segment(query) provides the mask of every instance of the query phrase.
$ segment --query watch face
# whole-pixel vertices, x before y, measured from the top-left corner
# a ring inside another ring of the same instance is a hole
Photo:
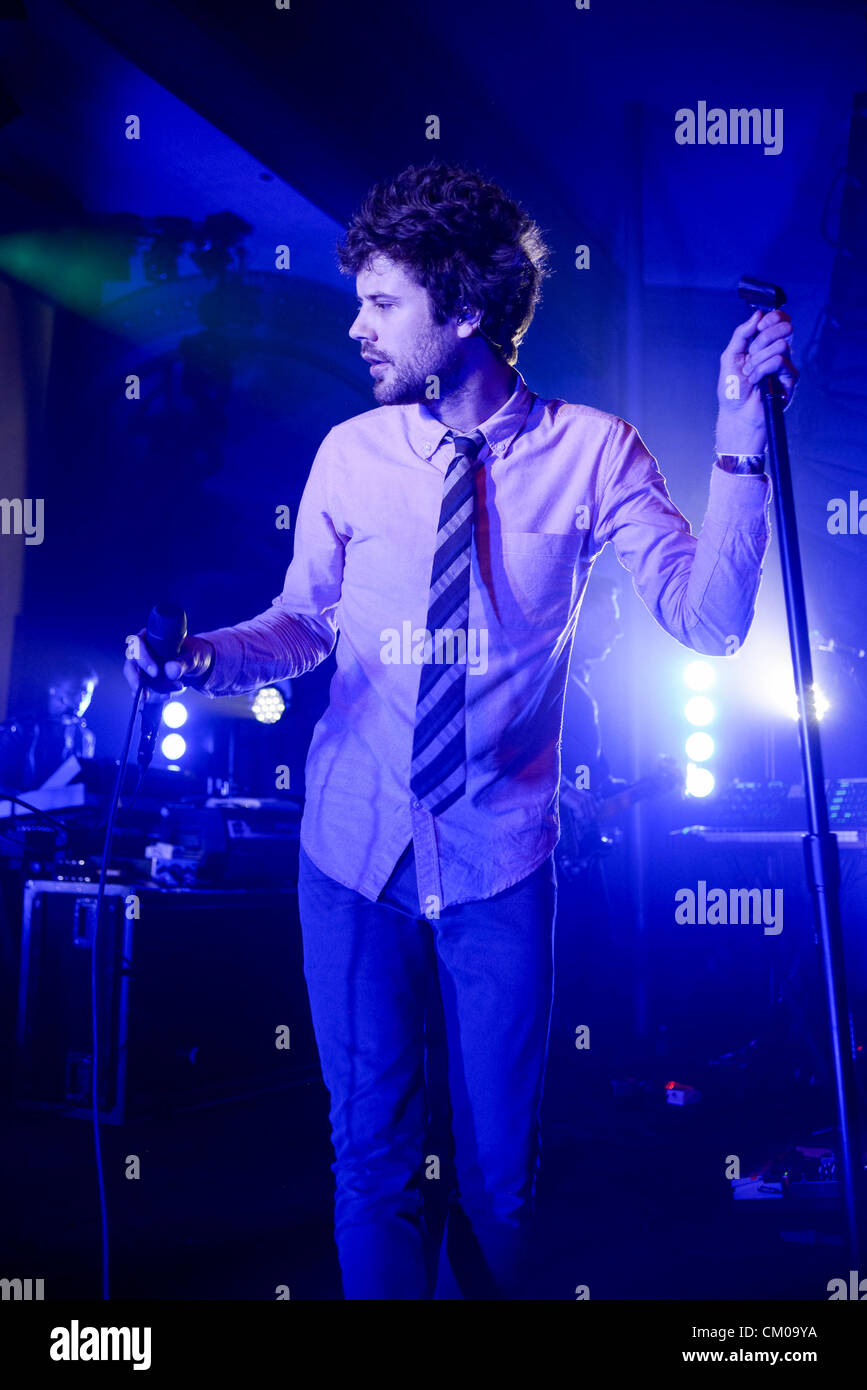
[[[724,454],[717,451],[716,456],[718,462],[725,471],[736,473],[764,473],[764,455],[758,455],[749,456],[743,455]]]

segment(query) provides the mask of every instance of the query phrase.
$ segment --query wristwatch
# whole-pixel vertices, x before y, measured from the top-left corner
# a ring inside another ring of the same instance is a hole
[[[715,450],[716,461],[723,470],[733,474],[750,475],[762,475],[765,471],[765,455],[728,454]]]
[[[197,675],[194,679],[185,679],[184,685],[195,689],[200,689],[212,673],[214,668],[215,658],[215,650],[213,644],[208,641],[209,652],[204,670]]]

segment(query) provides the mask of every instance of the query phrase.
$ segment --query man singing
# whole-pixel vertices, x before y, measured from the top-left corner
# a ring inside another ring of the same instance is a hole
[[[238,625],[188,637],[166,675],[212,696],[231,695],[309,671],[338,647],[329,705],[314,731],[308,757],[298,879],[305,973],[330,1110],[336,1174],[335,1231],[346,1299],[515,1298],[526,1296],[526,1240],[539,1156],[538,1127],[550,1021],[561,727],[568,662],[581,598],[594,559],[609,540],[651,614],[676,640],[701,653],[727,653],[750,629],[768,538],[764,421],[758,381],[778,370],[788,401],[795,386],[789,315],[757,312],[736,329],[721,359],[718,424],[707,514],[697,537],[668,495],[663,477],[633,425],[600,410],[535,395],[514,365],[538,301],[549,255],[536,224],[501,189],[466,169],[436,163],[409,169],[370,191],[339,248],[341,270],[355,276],[359,311],[348,332],[369,367],[377,407],[332,428],[316,453],[299,508],[293,554],[282,592],[267,611]],[[432,979],[436,981],[445,1030],[455,1172],[442,1251],[425,1216],[425,1192],[449,1180],[450,1154],[428,1149],[425,1020]],[[131,685],[158,669],[145,647],[125,669]]]

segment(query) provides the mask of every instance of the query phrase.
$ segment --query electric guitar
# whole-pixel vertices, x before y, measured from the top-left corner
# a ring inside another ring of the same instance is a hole
[[[569,782],[561,781],[560,796],[561,837],[558,846],[558,866],[567,878],[575,878],[587,869],[591,863],[609,853],[615,842],[613,836],[605,835],[600,827],[616,818],[641,800],[656,797],[684,785],[684,772],[673,757],[661,756],[653,772],[607,796],[591,798],[592,810],[588,812],[588,792],[579,793]]]

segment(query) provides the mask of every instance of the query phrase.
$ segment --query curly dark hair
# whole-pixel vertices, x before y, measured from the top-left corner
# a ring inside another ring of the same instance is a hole
[[[419,167],[412,165],[392,179],[374,185],[353,217],[337,249],[339,269],[345,274],[358,274],[376,254],[383,254],[409,271],[430,295],[435,321],[442,325],[465,305],[481,310],[480,331],[507,363],[512,366],[541,296],[541,282],[548,272],[549,251],[537,224],[497,186],[478,172],[434,161]]]

